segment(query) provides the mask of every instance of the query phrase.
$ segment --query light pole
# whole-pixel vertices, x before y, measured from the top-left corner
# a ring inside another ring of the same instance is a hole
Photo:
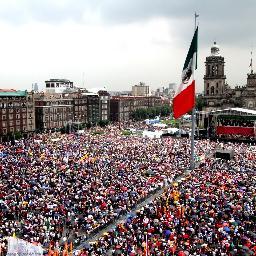
[[[55,127],[55,133],[56,131],[59,127],[59,119],[60,115],[61,114],[57,113],[57,125]],[[57,128],[57,129],[56,130],[56,128]]]
[[[69,120],[69,134],[71,134],[71,126],[72,122],[73,121]]]
[[[79,126],[79,115],[77,116],[78,115],[73,116],[75,117],[75,122],[77,125],[77,129],[78,131],[80,127]]]
[[[72,114],[70,112],[69,117],[69,122],[68,120],[69,128],[69,134],[71,134],[71,129],[72,119],[71,118]]]

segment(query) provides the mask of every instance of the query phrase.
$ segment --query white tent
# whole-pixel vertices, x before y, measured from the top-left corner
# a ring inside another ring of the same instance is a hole
[[[151,139],[156,138],[161,138],[161,136],[163,132],[161,131],[157,131],[151,132],[153,131],[145,131],[147,130],[143,131],[143,132],[142,136],[146,138],[153,138]]]

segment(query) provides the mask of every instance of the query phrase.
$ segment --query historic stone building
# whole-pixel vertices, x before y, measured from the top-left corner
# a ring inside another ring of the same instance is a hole
[[[247,76],[247,84],[244,86],[238,86],[233,89],[226,83],[226,77],[224,68],[225,64],[224,57],[220,55],[219,46],[214,41],[214,44],[211,48],[211,55],[206,58],[205,65],[204,88],[204,93],[203,98],[205,102],[205,106],[204,110],[208,111],[211,110],[222,109],[232,107],[239,107],[251,109],[256,109],[256,75],[252,69],[252,60],[251,63],[251,72]]]
[[[99,99],[99,117],[101,121],[105,121],[109,120],[110,112],[110,94],[105,90],[100,90],[98,91]]]
[[[70,127],[76,125],[79,129],[83,125],[87,123],[95,124],[100,121],[99,104],[99,94],[85,92],[78,90],[79,91],[68,93],[39,93],[35,94],[35,107],[36,125],[36,129],[41,131],[44,130],[50,130],[57,129],[65,127]],[[105,110],[109,112],[109,106],[107,105]]]
[[[0,89],[0,141],[2,137],[8,137],[13,136],[14,138],[16,134],[20,132],[24,134],[29,134],[35,132],[35,126],[34,103],[34,93],[30,92],[17,90],[13,89]]]
[[[239,101],[241,102],[241,106],[249,109],[253,109],[256,110],[256,73],[253,72],[253,70],[251,70],[251,73],[247,74],[247,82],[246,86],[239,87],[239,86],[235,88],[235,97],[239,103]]]
[[[159,107],[166,104],[170,105],[170,101],[168,99],[164,99],[161,97],[151,96],[147,97],[141,96],[113,96],[110,100],[110,120],[113,121],[120,121],[118,122],[128,121],[131,119],[131,115],[135,110],[140,109],[147,109],[153,107]]]
[[[145,85],[145,83],[141,82],[140,81],[139,85],[136,85],[132,86],[132,96],[143,96],[145,97],[150,95],[150,93],[149,86]]]
[[[61,128],[65,126],[70,122],[72,123],[75,121],[74,116],[75,118],[74,111],[74,99],[68,94],[56,93],[52,94],[44,93],[36,93],[35,96],[35,113],[36,129],[42,131]]]

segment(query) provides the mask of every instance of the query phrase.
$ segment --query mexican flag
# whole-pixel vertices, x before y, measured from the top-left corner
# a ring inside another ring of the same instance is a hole
[[[192,110],[195,105],[195,88],[194,71],[197,67],[197,53],[198,31],[198,27],[197,27],[194,33],[194,35],[183,67],[182,76],[182,81],[180,85],[177,89],[173,100],[173,115],[175,119],[177,119],[191,110]]]

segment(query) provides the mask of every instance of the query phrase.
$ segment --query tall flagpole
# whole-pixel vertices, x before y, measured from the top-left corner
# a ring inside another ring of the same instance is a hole
[[[190,168],[192,170],[194,170],[195,166],[195,142],[194,138],[195,134],[195,105],[192,110],[192,115],[191,120],[192,124],[191,135],[191,151]],[[194,18],[195,22],[195,25],[194,30],[196,31],[197,24],[196,23],[196,19],[200,16],[195,12]],[[196,101],[195,99],[195,103],[196,105]]]

